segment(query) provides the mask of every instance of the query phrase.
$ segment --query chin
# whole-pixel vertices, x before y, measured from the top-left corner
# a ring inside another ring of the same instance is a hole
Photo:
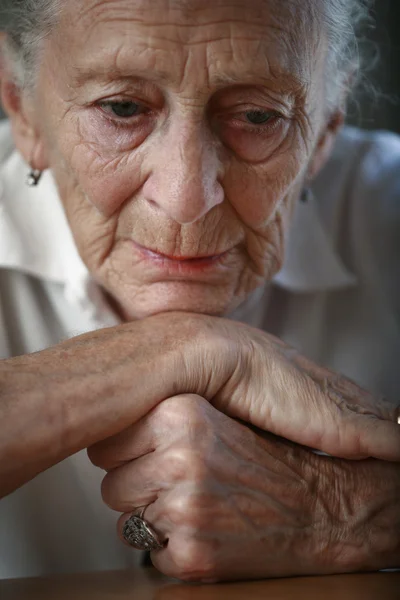
[[[186,312],[223,317],[235,309],[245,299],[236,297],[231,290],[224,288],[220,289],[211,285],[178,282],[152,284],[139,292],[131,299],[125,295],[117,304],[125,321],[132,321],[145,318],[167,312]]]

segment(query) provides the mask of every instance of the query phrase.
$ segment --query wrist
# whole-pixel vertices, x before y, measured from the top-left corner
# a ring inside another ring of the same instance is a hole
[[[170,396],[189,393],[197,395],[213,403],[220,411],[233,416],[221,400],[221,391],[225,390],[226,386],[232,387],[239,385],[239,381],[235,382],[233,380],[238,371],[243,348],[229,321],[216,317],[212,317],[200,314],[184,313],[164,313],[151,318],[159,326],[161,321],[163,328],[167,322],[166,329],[172,352],[172,362],[173,366],[170,370],[174,387]],[[231,395],[224,393],[224,398]]]

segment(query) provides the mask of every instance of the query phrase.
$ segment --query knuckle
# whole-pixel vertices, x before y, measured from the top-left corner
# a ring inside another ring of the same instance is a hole
[[[179,481],[183,479],[198,482],[205,480],[207,476],[207,467],[205,461],[201,456],[198,451],[188,445],[187,446],[176,448],[172,448],[167,451],[164,458],[170,478],[174,481]]]
[[[157,414],[175,426],[177,422],[191,422],[204,416],[204,406],[209,403],[199,396],[188,394],[183,395],[175,396],[163,401],[157,408]]]
[[[193,490],[175,496],[168,501],[167,506],[167,512],[169,520],[175,527],[183,526],[190,529],[193,532],[201,532],[209,525],[210,517],[210,505],[212,505],[209,494],[204,493],[191,489]]]
[[[204,410],[204,406],[208,406],[208,402],[200,396],[193,394],[185,394],[179,397],[180,401],[184,403],[184,408],[187,413],[192,414],[203,414]]]
[[[193,539],[181,540],[179,545],[176,545],[173,554],[173,560],[175,568],[174,576],[182,581],[193,582],[211,578],[214,576],[216,568],[215,554],[210,546]]]
[[[162,423],[168,426],[175,428],[186,423],[190,417],[188,414],[187,407],[186,396],[174,396],[163,401],[154,409],[153,414],[158,423]]]
[[[172,397],[174,398],[169,398],[163,401],[153,410],[153,414],[155,415],[157,419],[161,419],[168,423],[176,423],[176,419],[180,419],[181,415],[181,403],[178,399],[178,397]]]

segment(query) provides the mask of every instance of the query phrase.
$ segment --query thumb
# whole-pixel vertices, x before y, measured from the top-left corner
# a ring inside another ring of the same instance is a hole
[[[391,461],[400,461],[400,408],[382,399],[377,399],[349,380],[320,367],[301,357],[289,360],[279,352],[269,357],[263,356],[263,364],[256,360],[250,365],[242,365],[220,391],[214,401],[216,408],[232,417],[241,419],[281,437],[340,458],[361,459],[369,457]]]

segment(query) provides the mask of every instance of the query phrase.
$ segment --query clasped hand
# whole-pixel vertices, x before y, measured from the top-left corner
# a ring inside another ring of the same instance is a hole
[[[114,510],[124,513],[117,525],[121,536],[123,524],[134,509],[148,505],[145,518],[168,543],[165,549],[153,554],[153,563],[166,575],[190,581],[226,580],[348,571],[380,563],[369,556],[365,533],[371,525],[368,520],[378,506],[367,490],[373,478],[376,482],[377,469],[391,469],[391,464],[367,460],[355,471],[352,463],[315,455],[306,449],[267,433],[267,429],[291,440],[334,453],[351,458],[366,458],[369,454],[394,460],[400,456],[399,433],[395,420],[395,408],[384,402],[374,404],[372,397],[347,380],[314,365],[271,336],[234,323],[227,339],[228,347],[235,331],[243,344],[243,357],[228,378],[218,362],[223,360],[219,352],[209,364],[210,373],[224,373],[224,380],[213,399],[191,394],[182,394],[165,400],[125,431],[92,447],[88,452],[92,462],[108,472],[102,486],[103,499]],[[371,513],[366,508],[363,518],[356,517],[356,506],[365,490]],[[229,328],[227,321],[214,320]]]
[[[293,447],[277,440],[264,439],[245,426],[220,413],[205,400],[197,396],[183,396],[166,400],[139,422],[118,436],[99,445],[90,451],[92,462],[108,471],[102,486],[103,499],[112,509],[124,513],[119,522],[118,529],[122,539],[122,527],[131,512],[137,507],[149,505],[144,516],[168,544],[164,550],[153,554],[153,563],[166,575],[186,580],[219,580],[237,578],[256,578],[300,573],[306,562],[315,563],[316,550],[313,527],[318,481],[312,457],[303,451],[298,457]],[[327,541],[330,520],[327,516],[324,526],[319,523],[321,543]]]

